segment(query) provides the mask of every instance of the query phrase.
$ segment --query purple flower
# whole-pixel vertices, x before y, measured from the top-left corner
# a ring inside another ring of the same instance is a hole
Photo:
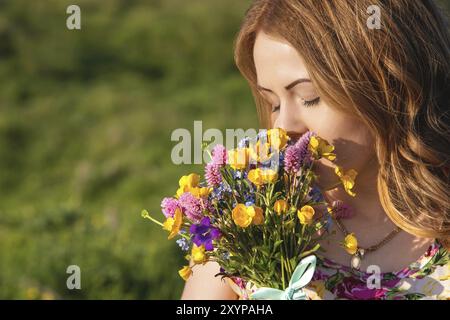
[[[227,161],[227,152],[226,148],[222,145],[219,144],[215,146],[212,151],[212,163],[219,166],[225,165]]]
[[[214,248],[212,242],[220,237],[220,233],[219,229],[211,226],[211,221],[209,217],[204,217],[199,224],[191,224],[190,231],[193,236],[192,242],[197,246],[204,245],[206,251],[212,251]]]
[[[181,209],[177,200],[173,198],[169,198],[167,197],[162,200],[161,205],[162,210],[163,214],[167,217],[173,217],[175,213],[176,209]]]
[[[184,213],[190,220],[195,221],[199,221],[203,216],[203,212],[204,206],[202,205],[202,201],[194,196],[189,192],[185,192],[180,196],[178,200],[179,204],[183,210]]]
[[[308,164],[310,163],[311,159],[311,154],[309,150],[309,143],[312,136],[316,136],[315,132],[307,131],[306,133],[301,136],[299,140],[295,143],[295,146],[299,149],[301,160],[302,158],[303,163]]]
[[[335,200],[337,201],[333,201],[332,206],[333,214],[336,219],[346,219],[350,218],[354,216],[354,213],[352,207],[339,200]]]
[[[311,161],[311,155],[308,148],[310,138],[315,134],[310,131],[308,131],[300,137],[300,138],[295,144],[288,147],[286,149],[284,157],[284,165],[286,172],[295,173],[299,171],[303,164],[309,165]]]
[[[205,170],[205,178],[209,187],[214,187],[218,185],[222,182],[222,177],[219,166],[212,162],[206,165]]]
[[[298,148],[294,145],[293,145],[286,148],[284,160],[284,167],[286,172],[293,173],[297,173],[299,170],[301,166],[301,162],[300,155]]]

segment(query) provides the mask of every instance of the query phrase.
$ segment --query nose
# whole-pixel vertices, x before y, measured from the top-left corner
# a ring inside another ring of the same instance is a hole
[[[274,128],[278,127],[286,131],[289,137],[295,141],[303,135],[308,129],[306,125],[299,119],[297,114],[294,113],[297,108],[291,108],[286,105],[281,105],[280,110],[278,116],[274,122],[273,126]]]

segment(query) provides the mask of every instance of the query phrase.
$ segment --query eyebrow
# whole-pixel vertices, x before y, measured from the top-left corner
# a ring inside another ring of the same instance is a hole
[[[307,82],[311,82],[311,80],[306,78],[301,78],[294,81],[285,87],[286,90],[289,90],[295,86],[300,83]],[[257,83],[257,88],[261,90],[272,92],[274,92],[271,90],[263,87],[258,84]]]

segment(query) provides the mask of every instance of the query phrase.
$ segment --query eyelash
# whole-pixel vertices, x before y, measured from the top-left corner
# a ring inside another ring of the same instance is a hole
[[[320,100],[320,97],[318,97],[310,101],[304,101],[303,105],[308,108],[314,106],[318,104]],[[272,111],[273,113],[279,110],[280,108],[279,104],[278,106],[272,108]]]

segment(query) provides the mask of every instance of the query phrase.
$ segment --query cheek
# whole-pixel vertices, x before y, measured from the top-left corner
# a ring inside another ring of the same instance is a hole
[[[352,168],[359,172],[363,171],[365,167],[374,156],[374,141],[369,131],[363,123],[353,118],[326,107],[320,107],[316,113],[311,110],[305,118],[308,123],[307,125],[310,130],[315,132],[320,136],[335,146],[336,159],[334,164],[327,160],[321,160],[320,172],[324,178],[328,175],[328,180],[334,180],[334,168],[336,164],[347,170]]]

